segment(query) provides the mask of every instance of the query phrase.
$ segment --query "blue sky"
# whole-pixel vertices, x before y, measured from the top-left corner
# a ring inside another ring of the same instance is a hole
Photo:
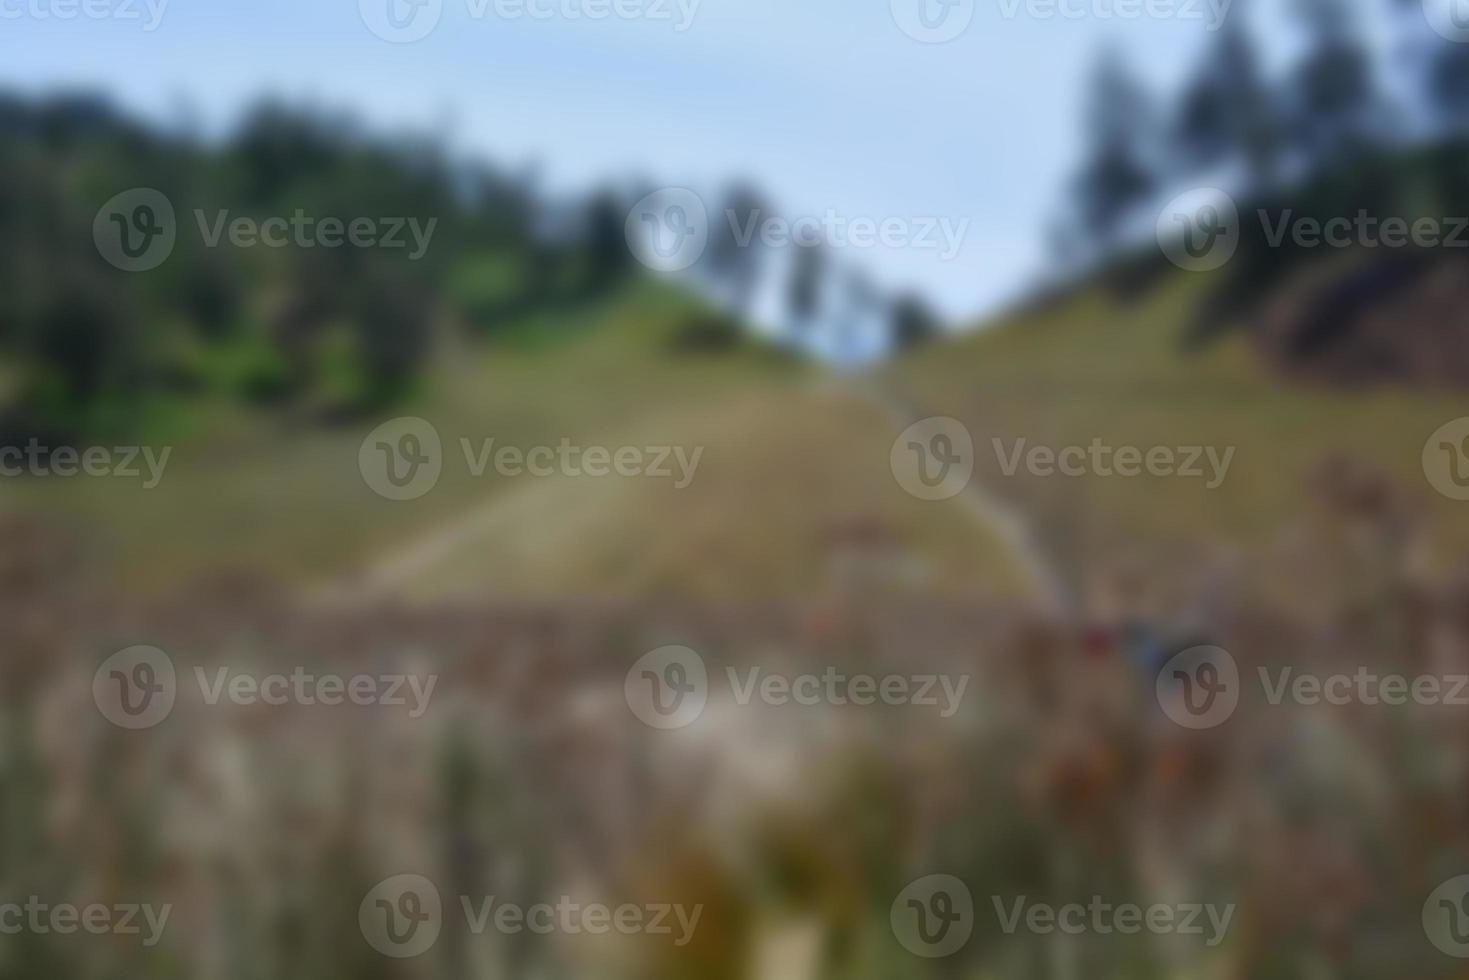
[[[920,248],[850,252],[884,284],[918,286],[952,317],[978,316],[1012,296],[1044,268],[1044,219],[1057,211],[1063,185],[1080,152],[1078,121],[1089,68],[1101,43],[1115,42],[1157,91],[1172,90],[1209,35],[1201,20],[1005,17],[1001,0],[978,0],[970,27],[948,44],[920,44],[898,27],[888,0],[700,0],[688,31],[654,20],[470,17],[470,0],[443,0],[442,18],[429,36],[412,44],[389,44],[368,30],[356,0],[169,0],[156,30],[145,32],[139,20],[37,17],[55,3],[146,4],[150,0],[0,0],[0,36],[0,84],[33,91],[91,85],[148,114],[170,114],[186,102],[212,124],[221,125],[263,92],[305,98],[351,110],[380,126],[446,127],[456,148],[515,166],[537,164],[551,189],[578,190],[603,180],[646,176],[658,183],[710,188],[746,175],[787,215],[836,213],[873,219],[943,217],[971,222],[962,252],[951,262]]]

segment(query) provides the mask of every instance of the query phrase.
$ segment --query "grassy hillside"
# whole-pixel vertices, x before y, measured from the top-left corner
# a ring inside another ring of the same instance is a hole
[[[1330,453],[1342,453],[1389,476],[1407,505],[1433,531],[1425,536],[1441,561],[1469,542],[1469,508],[1436,494],[1424,477],[1420,457],[1425,441],[1441,424],[1466,413],[1463,394],[1396,389],[1343,390],[1286,383],[1256,356],[1241,332],[1201,352],[1184,351],[1179,341],[1200,294],[1201,278],[1177,277],[1136,305],[1123,307],[1096,290],[1086,291],[1061,304],[922,351],[886,369],[882,380],[931,413],[951,415],[964,421],[975,437],[976,479],[1029,514],[1056,555],[1075,569],[1182,548],[1225,546],[1231,556],[1268,562],[1314,512],[1309,475]],[[992,439],[1011,452],[1017,439],[1052,447],[1090,444],[1095,437],[1112,446],[1211,446],[1236,450],[1222,486],[1207,490],[1203,478],[1031,475],[1023,465],[1013,476],[1004,475]]]
[[[388,502],[367,488],[356,466],[361,440],[384,418],[289,427],[224,402],[203,404],[185,431],[161,434],[174,453],[161,486],[145,491],[135,479],[11,479],[0,486],[0,511],[44,516],[73,529],[96,581],[148,592],[167,590],[228,565],[325,592],[369,590],[414,599],[672,595],[725,598],[821,594],[833,586],[853,527],[877,530],[879,554],[857,559],[858,572],[890,588],[1019,595],[1027,589],[1013,550],[979,512],[957,500],[926,504],[903,493],[889,470],[888,453],[902,419],[865,389],[887,390],[914,415],[951,415],[964,421],[976,440],[976,484],[1026,518],[1041,549],[1077,584],[1120,561],[1163,567],[1203,555],[1254,562],[1260,582],[1297,575],[1280,557],[1321,508],[1307,478],[1323,459],[1336,453],[1387,474],[1420,524],[1429,559],[1447,564],[1469,543],[1469,510],[1433,492],[1420,469],[1423,443],[1440,424],[1465,413],[1461,395],[1387,388],[1367,392],[1289,383],[1274,375],[1239,333],[1201,352],[1186,352],[1178,341],[1199,297],[1200,279],[1179,276],[1135,306],[1120,306],[1098,289],[915,353],[864,379],[843,379],[752,345],[715,353],[679,353],[672,341],[700,309],[694,301],[654,285],[634,285],[595,305],[547,313],[505,330],[492,346],[448,341],[416,395],[390,412],[431,420],[444,440],[445,466],[438,487],[418,501]],[[675,446],[703,451],[693,485],[679,490],[667,479],[471,475],[459,439],[500,445]],[[1189,477],[1004,474],[999,457],[1021,439],[1029,446],[1207,446],[1234,453],[1220,487]]]
[[[506,332],[508,343],[448,348],[417,395],[391,411],[432,421],[444,441],[444,472],[435,490],[415,501],[392,502],[374,495],[358,473],[358,448],[379,417],[329,428],[276,426],[224,403],[195,412],[189,432],[170,434],[173,455],[161,485],[146,491],[133,479],[6,480],[0,509],[46,516],[73,529],[97,581],[151,593],[171,589],[222,567],[266,574],[287,584],[330,590],[368,588],[414,598],[672,594],[724,597],[807,594],[830,588],[833,528],[850,519],[884,526],[906,556],[894,584],[1005,592],[1015,586],[1009,561],[983,528],[909,498],[887,470],[892,435],[877,410],[832,385],[820,372],[754,346],[713,354],[678,353],[671,342],[682,324],[700,312],[692,301],[652,285],[633,286],[598,306],[545,316]],[[536,445],[679,446],[704,450],[693,485],[675,490],[668,479],[472,476],[459,439],[528,448]]]

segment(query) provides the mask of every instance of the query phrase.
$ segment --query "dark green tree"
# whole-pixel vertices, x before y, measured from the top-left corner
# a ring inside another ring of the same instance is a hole
[[[1156,175],[1148,160],[1155,144],[1155,116],[1149,97],[1129,72],[1116,51],[1105,51],[1095,70],[1086,116],[1087,153],[1074,185],[1082,230],[1095,244],[1111,244],[1128,210],[1144,201],[1156,186]]]
[[[1291,91],[1298,94],[1291,121],[1301,147],[1318,167],[1333,164],[1343,156],[1362,152],[1380,135],[1382,112],[1370,55],[1358,31],[1351,4],[1346,0],[1295,0],[1294,15],[1306,35],[1307,51],[1292,74]]]
[[[1243,160],[1256,187],[1266,185],[1275,174],[1280,152],[1281,128],[1272,95],[1261,71],[1255,46],[1247,27],[1243,0],[1237,0],[1194,76],[1185,89],[1173,126],[1173,144],[1182,165],[1189,169],[1207,168],[1231,159]]]
[[[901,349],[910,349],[936,337],[941,329],[938,317],[922,298],[915,293],[901,294],[893,304],[892,316],[894,343]]]

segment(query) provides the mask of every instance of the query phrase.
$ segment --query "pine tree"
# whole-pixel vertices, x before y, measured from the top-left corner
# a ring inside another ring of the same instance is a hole
[[[1299,94],[1294,128],[1300,135],[1304,150],[1314,166],[1329,165],[1341,155],[1360,151],[1377,135],[1381,107],[1369,52],[1358,34],[1348,0],[1297,0],[1295,14],[1308,36],[1308,51],[1293,74],[1293,90]]]
[[[1146,161],[1153,138],[1153,111],[1145,91],[1131,76],[1115,51],[1104,54],[1096,69],[1086,119],[1089,144],[1088,155],[1075,184],[1083,229],[1095,243],[1110,245],[1129,209],[1147,198],[1156,186],[1156,175]]]
[[[1174,125],[1173,138],[1182,165],[1189,169],[1206,168],[1234,159],[1244,162],[1254,187],[1270,183],[1278,163],[1280,127],[1267,85],[1262,76],[1254,43],[1246,27],[1243,4],[1237,0],[1234,10],[1216,36],[1216,41],[1183,96]]]
[[[714,279],[727,289],[736,316],[748,316],[757,284],[759,259],[755,247],[756,238],[742,243],[741,237],[747,229],[752,231],[765,214],[765,204],[753,188],[742,184],[731,187],[724,194],[719,214],[710,215],[710,233],[708,251],[708,266]]]
[[[789,310],[794,324],[805,324],[815,317],[821,305],[821,290],[825,261],[823,249],[819,245],[799,244],[794,248],[792,267],[787,296]]]

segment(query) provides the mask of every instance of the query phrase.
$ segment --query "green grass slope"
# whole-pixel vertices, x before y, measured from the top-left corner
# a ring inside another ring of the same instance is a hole
[[[1469,542],[1469,507],[1434,492],[1423,472],[1421,456],[1426,440],[1441,424],[1467,413],[1463,393],[1395,389],[1347,390],[1290,383],[1275,375],[1239,333],[1203,351],[1185,351],[1179,341],[1198,301],[1202,279],[1180,276],[1135,305],[1120,306],[1098,290],[1086,290],[1059,304],[919,351],[882,371],[882,382],[932,414],[954,416],[966,423],[975,440],[976,479],[1027,514],[1060,561],[1083,571],[1127,554],[1157,554],[1175,547],[1221,549],[1235,557],[1266,560],[1314,511],[1309,475],[1330,453],[1342,453],[1387,475],[1425,526],[1436,558],[1444,561]],[[1209,446],[1236,451],[1222,486],[1208,490],[1205,480],[1170,476],[1033,476],[1023,465],[1012,477],[1003,471],[994,440],[1008,453],[1019,439],[1047,447],[1089,446],[1095,438],[1110,446]]]
[[[595,306],[537,318],[508,332],[510,343],[450,345],[419,394],[390,414],[421,417],[436,425],[444,446],[444,472],[434,490],[418,500],[393,502],[374,495],[358,472],[358,447],[382,418],[334,427],[276,428],[226,405],[199,407],[190,433],[178,437],[162,484],[145,491],[135,479],[11,479],[0,486],[0,512],[43,517],[68,525],[85,548],[92,584],[148,594],[168,591],[220,570],[254,572],[315,594],[371,594],[422,600],[588,596],[792,597],[832,588],[844,521],[877,525],[890,537],[890,553],[872,563],[887,585],[1005,593],[1019,587],[1008,557],[986,527],[908,497],[889,474],[890,424],[879,410],[832,383],[822,372],[751,345],[719,353],[693,354],[674,351],[673,336],[700,309],[687,297],[645,283]],[[472,475],[460,447],[461,438],[478,447],[488,438],[524,449],[568,439],[580,446],[676,446],[703,451],[695,481],[684,490],[657,478]]]

